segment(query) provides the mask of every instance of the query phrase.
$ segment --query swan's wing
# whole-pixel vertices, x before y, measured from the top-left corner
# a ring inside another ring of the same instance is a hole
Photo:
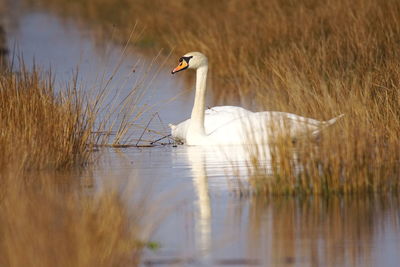
[[[289,113],[279,112],[257,112],[259,113],[243,114],[240,116],[230,116],[226,114],[223,117],[222,114],[214,121],[215,125],[210,125],[208,135],[221,142],[234,143],[267,143],[269,137],[289,134],[291,137],[295,138],[308,133],[314,134],[320,130],[323,125],[323,122]]]
[[[266,140],[266,136],[270,134],[289,134],[294,137],[308,133],[315,133],[319,132],[324,122],[290,113],[265,111],[266,112],[258,112],[254,113],[241,107],[231,106],[219,106],[210,108],[205,111],[205,120],[204,122],[206,134],[212,136],[218,140],[234,143],[236,142],[240,143],[244,136],[250,135],[257,140]],[[171,128],[172,137],[185,141],[190,119],[188,119]]]
[[[242,118],[254,113],[243,108],[234,106],[218,106],[206,110],[205,115],[205,130],[207,135],[217,130],[235,122],[236,121],[240,121]]]
[[[324,122],[310,118],[305,117],[290,113],[282,112],[277,112],[273,111],[271,112],[258,112],[261,116],[268,117],[269,120],[272,120],[278,122],[278,121],[282,123],[284,122],[288,122],[293,126],[297,125],[301,125],[305,126],[307,125],[316,127],[320,127],[323,123]]]
[[[305,117],[290,113],[280,112],[259,112],[259,116],[266,118],[267,125],[275,131],[275,133],[282,134],[290,134],[293,138],[298,137],[305,134],[317,134],[321,129],[324,125],[324,121],[321,121],[310,118]]]

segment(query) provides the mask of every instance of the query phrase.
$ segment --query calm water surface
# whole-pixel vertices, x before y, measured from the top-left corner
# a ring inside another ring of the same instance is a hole
[[[125,189],[134,184],[136,192],[127,198],[127,204],[133,203],[138,189],[145,195],[153,213],[157,215],[157,227],[151,238],[162,245],[158,251],[145,251],[143,265],[242,266],[262,265],[271,266],[398,266],[400,259],[400,220],[399,199],[374,197],[346,198],[333,197],[329,199],[311,198],[283,198],[271,200],[259,200],[247,197],[240,197],[233,192],[238,188],[238,173],[246,179],[248,154],[241,147],[229,147],[222,150],[180,146],[174,147],[170,145],[144,148],[105,149],[101,163],[95,169],[91,169],[85,176],[94,178],[96,188],[106,188],[105,183]],[[61,85],[71,78],[78,64],[79,68],[79,82],[82,86],[91,87],[100,83],[102,74],[110,76],[123,49],[106,42],[100,46],[90,37],[90,33],[70,21],[61,21],[53,15],[35,12],[25,14],[12,24],[8,38],[11,47],[16,41],[28,64],[34,59],[39,66],[51,66],[56,76],[56,84]],[[142,118],[142,123],[147,122],[154,112],[159,112],[162,122],[155,122],[150,126],[165,132],[162,125],[169,122],[176,123],[188,117],[192,106],[193,92],[186,89],[181,77],[170,77],[171,66],[165,66],[151,84],[141,102],[142,106],[160,103]],[[127,93],[149,64],[149,59],[129,50],[109,88]],[[157,136],[145,136],[152,141]],[[212,96],[207,102],[212,105]],[[175,97],[175,101],[165,102]]]

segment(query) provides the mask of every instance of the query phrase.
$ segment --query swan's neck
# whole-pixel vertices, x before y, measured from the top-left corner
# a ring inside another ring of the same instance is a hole
[[[188,130],[192,133],[198,135],[205,136],[204,121],[205,105],[206,83],[207,76],[208,66],[202,66],[197,69],[196,74],[196,87],[195,98],[193,107],[191,115],[190,125]]]

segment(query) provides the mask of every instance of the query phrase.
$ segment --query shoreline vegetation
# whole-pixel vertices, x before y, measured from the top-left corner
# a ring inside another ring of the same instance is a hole
[[[2,160],[0,164],[0,169],[5,169],[13,163],[18,164],[11,167],[23,170],[60,170],[87,164],[89,160],[91,147],[94,143],[94,137],[91,133],[93,129],[96,114],[91,112],[90,106],[85,106],[79,95],[76,84],[64,90],[61,94],[56,94],[51,75],[35,68],[29,73],[22,64],[21,68],[17,73],[6,69],[2,74],[0,82],[1,132],[0,139]]]
[[[345,117],[335,125],[324,131],[318,141],[299,140],[294,146],[290,140],[281,140],[272,146],[273,177],[260,168],[256,158],[251,162],[255,168],[253,188],[260,195],[283,194],[348,194],[372,192],[398,192],[400,175],[400,80],[400,23],[400,1],[363,0],[349,1],[283,0],[261,1],[224,0],[220,1],[203,0],[199,1],[119,0],[70,1],[60,0],[53,1],[41,0],[45,7],[67,17],[74,17],[107,36],[112,32],[117,40],[124,39],[135,24],[144,29],[140,40],[132,44],[140,47],[173,49],[173,54],[179,57],[190,50],[201,51],[208,56],[212,70],[211,83],[216,102],[226,104],[233,99],[254,110],[274,110],[294,113],[322,120],[344,113]]]
[[[142,249],[146,246],[145,228],[141,227],[142,212],[140,207],[132,211],[126,205],[120,192],[111,188],[97,192],[92,189],[94,181],[88,183],[77,177],[93,162],[94,153],[91,146],[100,141],[92,133],[98,113],[94,107],[87,104],[73,81],[59,93],[55,92],[51,74],[35,68],[28,72],[21,62],[21,69],[13,72],[6,68],[0,74],[0,226],[0,266],[133,266],[139,263]]]

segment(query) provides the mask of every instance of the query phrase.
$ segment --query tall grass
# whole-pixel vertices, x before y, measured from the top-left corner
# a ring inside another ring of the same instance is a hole
[[[72,166],[85,164],[89,160],[90,152],[90,146],[93,142],[91,133],[95,118],[88,107],[83,106],[77,87],[73,84],[60,94],[55,94],[51,75],[45,77],[37,70],[28,73],[23,67],[19,73],[13,73],[6,71],[0,78],[0,122],[2,126],[0,130],[0,169],[3,169],[11,163],[18,163],[19,166],[12,166],[24,169],[60,169]]]
[[[90,163],[93,155],[92,147],[104,141],[93,132],[98,115],[103,93],[92,101],[87,101],[75,81],[58,93],[54,89],[52,75],[35,68],[29,72],[22,65],[21,69],[17,72],[6,71],[0,73],[0,266],[133,266],[138,264],[146,237],[141,221],[144,211],[143,200],[139,207],[128,210],[120,192],[106,187],[101,192],[96,192],[86,187],[80,178],[83,168]]]
[[[336,125],[324,131],[318,143],[298,142],[295,148],[288,140],[272,146],[274,176],[257,179],[256,188],[259,192],[292,194],[298,192],[310,194],[390,191],[399,189],[400,103],[400,66],[398,60],[400,56],[400,1],[358,0],[353,1],[279,0],[264,1],[260,0],[244,1],[239,0],[161,1],[157,0],[113,1],[108,0],[72,1],[56,0],[50,5],[63,14],[83,17],[84,21],[99,25],[107,32],[107,25],[113,24],[120,28],[123,36],[133,22],[138,21],[145,28],[138,45],[170,47],[177,56],[193,50],[205,52],[211,65],[213,93],[219,103],[238,102],[252,109],[276,110],[294,113],[323,120],[342,113],[346,114],[345,118]],[[293,158],[293,148],[298,155]]]

